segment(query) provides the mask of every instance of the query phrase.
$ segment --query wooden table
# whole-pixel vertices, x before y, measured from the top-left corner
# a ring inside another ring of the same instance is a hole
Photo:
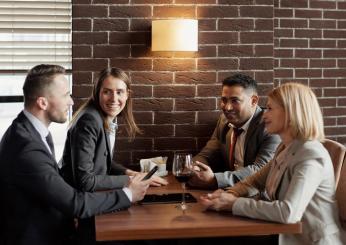
[[[284,233],[302,233],[301,223],[293,224],[282,224],[234,216],[228,212],[222,212],[206,211],[204,207],[198,203],[192,203],[184,216],[181,211],[176,209],[174,204],[163,204],[135,205],[126,210],[115,213],[100,215],[95,217],[96,237],[96,241],[119,240],[134,240],[157,239],[180,238],[215,237],[236,236],[243,236],[266,235]],[[168,178],[170,185],[163,187],[151,187],[147,192],[151,194],[156,193],[168,193],[181,192],[181,186],[175,179],[170,176]],[[200,194],[206,192],[195,190],[186,190],[198,198]]]

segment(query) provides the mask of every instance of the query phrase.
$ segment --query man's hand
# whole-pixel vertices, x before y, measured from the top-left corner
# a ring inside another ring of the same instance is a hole
[[[230,193],[228,193],[222,190],[218,190],[214,192],[214,193],[202,195],[200,197],[201,204],[207,208],[210,209],[218,211],[232,211],[232,208],[234,203],[237,199],[237,197]]]
[[[150,183],[150,180],[151,179],[142,181],[142,180],[146,174],[144,173],[140,173],[136,175],[130,180],[128,188],[131,190],[132,194],[132,202],[134,203],[143,199],[145,195]]]
[[[189,180],[188,184],[193,187],[208,188],[216,188],[217,186],[217,182],[213,172],[209,166],[205,164],[198,161],[196,161],[194,166],[193,169],[193,173],[194,173],[191,179]]]

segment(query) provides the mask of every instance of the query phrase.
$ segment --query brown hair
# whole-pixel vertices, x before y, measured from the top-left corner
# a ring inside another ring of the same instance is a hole
[[[99,101],[99,96],[102,85],[104,80],[105,80],[110,76],[117,78],[121,80],[125,83],[127,87],[128,97],[126,104],[124,108],[119,115],[124,119],[125,123],[125,128],[128,135],[132,140],[135,137],[136,133],[141,133],[141,131],[136,124],[133,116],[132,103],[131,92],[132,94],[130,81],[128,77],[124,71],[118,68],[112,67],[103,70],[99,73],[97,81],[94,84],[91,97],[80,107],[73,117],[70,124],[71,124],[75,121],[79,114],[83,109],[89,105],[94,105],[101,114],[103,121],[104,126],[107,131],[109,128],[108,122],[107,122],[105,114],[100,106]]]
[[[62,66],[56,65],[42,64],[34,67],[30,70],[27,75],[23,86],[24,100],[24,106],[26,107],[31,105],[35,102],[38,97],[43,96],[48,92],[50,87],[53,83],[55,76],[61,74],[65,75],[65,70]]]

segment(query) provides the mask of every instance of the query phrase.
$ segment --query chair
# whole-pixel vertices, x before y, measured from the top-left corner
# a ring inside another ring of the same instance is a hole
[[[344,159],[340,174],[340,178],[336,191],[336,198],[338,203],[339,211],[339,215],[341,223],[345,231],[346,229],[346,158],[344,158]]]
[[[346,152],[346,147],[343,145],[335,141],[327,139],[325,139],[325,140],[323,143],[324,146],[327,150],[328,151],[332,161],[334,168],[335,180],[336,188],[338,185],[338,181],[339,183],[341,169],[345,158]]]
[[[336,187],[336,199],[338,204],[339,212],[339,216],[341,224],[344,230],[346,230],[346,147],[339,143],[325,138],[323,145],[328,151],[330,155],[334,168],[335,179]]]

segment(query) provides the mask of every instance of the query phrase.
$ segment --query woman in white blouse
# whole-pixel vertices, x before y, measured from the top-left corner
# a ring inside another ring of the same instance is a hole
[[[268,132],[279,135],[282,141],[277,150],[273,160],[258,172],[226,191],[219,190],[201,197],[201,201],[207,208],[217,210],[228,210],[237,215],[283,223],[293,223],[301,221],[303,228],[303,234],[279,234],[279,244],[286,245],[302,244],[335,245],[346,244],[345,233],[342,229],[339,221],[337,203],[335,199],[335,183],[333,167],[329,154],[320,142],[324,140],[323,120],[316,96],[309,87],[296,83],[287,83],[271,91],[268,96],[267,109],[263,116]],[[264,193],[265,200],[257,200],[247,197],[254,193],[254,189]]]

